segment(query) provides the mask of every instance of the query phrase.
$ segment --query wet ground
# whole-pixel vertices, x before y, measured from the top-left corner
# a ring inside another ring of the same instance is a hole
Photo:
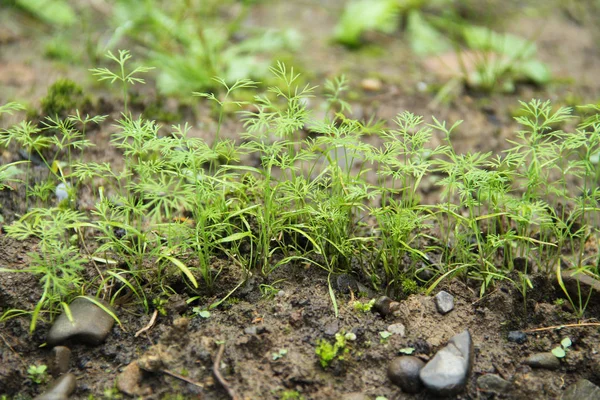
[[[117,377],[129,363],[153,356],[161,361],[155,372],[144,372],[138,386],[142,398],[181,398],[228,399],[232,393],[240,399],[340,399],[353,393],[372,399],[382,395],[389,399],[429,398],[430,394],[407,395],[389,381],[386,372],[388,364],[405,347],[415,348],[417,355],[427,361],[454,335],[468,328],[475,344],[475,362],[465,392],[451,398],[560,398],[567,388],[583,377],[600,386],[599,326],[538,330],[576,322],[570,309],[556,300],[562,296],[549,277],[535,277],[533,294],[525,301],[513,287],[500,285],[480,299],[474,282],[444,282],[436,291],[443,289],[455,296],[455,309],[444,316],[437,312],[432,298],[418,293],[402,300],[399,312],[383,317],[376,313],[355,311],[353,300],[365,303],[386,293],[370,293],[360,300],[357,293],[336,293],[340,307],[339,318],[334,315],[325,274],[313,268],[291,265],[267,278],[254,277],[205,319],[193,312],[192,307],[204,308],[236,287],[243,278],[233,267],[228,267],[213,292],[187,307],[180,302],[191,296],[181,284],[182,294],[169,299],[153,325],[139,335],[134,334],[149,324],[152,316],[126,302],[115,308],[124,327],[115,326],[103,345],[92,347],[73,343],[70,370],[77,377],[77,388],[72,398],[124,398],[115,388]],[[546,6],[541,15],[509,17],[499,23],[503,30],[536,40],[540,59],[549,65],[554,77],[553,83],[540,87],[523,82],[514,93],[485,95],[461,86],[444,99],[435,98],[448,73],[448,67],[414,57],[400,34],[373,37],[377,50],[350,51],[332,44],[329,38],[341,6],[336,2],[271,2],[255,6],[246,23],[259,26],[294,27],[304,36],[304,46],[291,57],[315,85],[344,72],[351,83],[351,101],[356,118],[380,118],[388,121],[404,110],[450,122],[464,120],[453,141],[456,151],[502,151],[518,127],[512,118],[518,107],[517,100],[550,99],[558,106],[597,102],[600,95],[598,33],[586,18],[576,17],[566,8]],[[4,14],[0,37],[0,105],[12,100],[25,101],[36,108],[49,85],[58,77],[69,77],[81,83],[92,98],[97,111],[118,118],[120,105],[116,95],[93,83],[86,70],[94,65],[68,66],[40,58],[40,32],[32,28],[31,19]],[[51,349],[41,347],[51,324],[42,321],[33,335],[28,335],[29,317],[18,317],[0,323],[0,395],[23,399],[42,393],[47,386],[33,383],[25,371],[30,365],[46,363]],[[42,291],[35,277],[25,274],[1,273],[0,278],[0,314],[9,309],[32,310]],[[177,112],[193,125],[192,135],[211,140],[217,122],[208,105],[169,99],[163,108]],[[36,242],[17,242],[2,235],[0,239],[0,267],[25,269]],[[521,363],[530,354],[550,351],[567,335],[574,344],[557,370],[534,369]],[[323,338],[333,343],[338,332],[353,332],[357,339],[347,343],[348,353],[323,369],[314,351]],[[89,134],[97,146],[86,157],[120,166],[123,157],[107,145],[113,128],[108,122]],[[3,217],[9,222],[23,210],[19,192],[0,192]],[[477,378],[493,373],[510,382],[510,390],[501,393],[487,392],[477,385]],[[224,123],[223,136],[238,140],[242,126],[234,115]],[[439,198],[438,187],[425,185],[421,201],[433,203]],[[507,333],[513,330],[527,331],[527,341],[521,345],[507,341]],[[586,313],[589,322],[598,322],[600,302],[595,297]],[[405,326],[405,336],[395,334],[384,340],[380,333],[399,323]],[[157,98],[151,84],[137,88],[147,100]],[[263,296],[260,285],[274,285],[273,296]],[[4,127],[23,116],[9,116],[1,122]],[[13,161],[18,155],[6,151],[1,161]],[[138,113],[148,104],[141,101],[133,107]],[[214,370],[218,368],[226,385],[216,377]],[[440,144],[441,137],[434,137],[432,145]]]

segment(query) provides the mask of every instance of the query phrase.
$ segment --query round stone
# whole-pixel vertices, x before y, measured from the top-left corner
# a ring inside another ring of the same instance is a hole
[[[401,388],[405,393],[418,393],[422,388],[422,384],[419,375],[420,371],[426,364],[419,358],[412,356],[401,356],[393,359],[389,364],[387,373],[389,378],[393,383]]]

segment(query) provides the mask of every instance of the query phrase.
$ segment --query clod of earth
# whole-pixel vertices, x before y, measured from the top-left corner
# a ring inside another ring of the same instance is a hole
[[[117,378],[116,383],[116,387],[122,392],[131,396],[143,396],[151,394],[151,388],[144,386],[140,386],[143,378],[143,372],[136,361],[134,361],[124,368]]]
[[[512,384],[499,376],[495,374],[487,374],[480,376],[477,380],[477,387],[482,391],[486,392],[490,392],[500,394],[505,394],[511,390],[513,386]]]
[[[447,396],[457,394],[464,390],[473,361],[473,343],[469,331],[465,330],[451,338],[447,346],[438,351],[434,357],[425,366],[420,372],[419,376],[427,389],[436,395]]]
[[[54,323],[48,334],[47,343],[52,346],[71,340],[93,345],[97,345],[103,342],[110,332],[114,324],[114,319],[101,308],[87,299],[81,298],[77,298],[69,305],[73,321],[71,322],[65,313],[61,314]]]
[[[76,385],[76,380],[75,375],[71,373],[67,373],[59,378],[42,394],[34,398],[34,400],[68,400],[71,394],[75,391]]]
[[[405,393],[417,393],[421,391],[423,386],[419,376],[420,372],[425,365],[425,362],[418,358],[413,356],[401,356],[393,359],[389,364],[387,373],[389,378],[393,383],[401,388]]]

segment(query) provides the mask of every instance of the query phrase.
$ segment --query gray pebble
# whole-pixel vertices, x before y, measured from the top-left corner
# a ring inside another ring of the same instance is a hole
[[[69,195],[68,191],[70,190],[70,185],[63,183],[61,183],[56,186],[55,191],[55,195],[58,201],[58,202],[62,202],[64,200],[68,199]]]
[[[488,374],[480,376],[477,380],[477,387],[481,390],[485,392],[491,392],[500,394],[508,392],[512,388],[512,384],[499,376],[494,374]]]
[[[351,292],[358,293],[358,285],[356,279],[352,276],[348,274],[342,274],[337,276],[336,281],[337,289],[342,293],[347,294]]]
[[[401,337],[404,337],[405,335],[405,327],[404,325],[400,323],[397,323],[395,324],[390,325],[387,327],[387,331],[393,334],[398,335]]]
[[[332,336],[334,336],[339,330],[339,322],[337,319],[330,322],[325,325],[324,330],[325,335]]]
[[[419,358],[412,356],[395,357],[389,364],[387,373],[389,378],[393,383],[401,388],[405,393],[418,393],[422,388],[422,384],[419,375],[420,371],[426,364]]]
[[[70,367],[71,355],[71,351],[68,347],[64,346],[57,346],[52,349],[50,354],[48,358],[48,368],[50,373],[55,377],[67,372]]]
[[[454,297],[446,291],[440,291],[435,297],[435,302],[438,312],[444,315],[453,310],[454,306]]]
[[[75,375],[71,373],[68,373],[63,375],[54,382],[52,384],[45,392],[38,396],[33,399],[35,400],[68,400],[70,395],[75,391],[76,385],[76,380]]]
[[[561,400],[593,400],[600,399],[600,388],[589,381],[585,379],[581,379],[569,387],[563,395]]]
[[[465,330],[451,338],[447,346],[438,351],[436,355],[430,360],[420,372],[419,376],[428,390],[437,395],[446,396],[457,394],[464,390],[472,366],[473,358],[473,344],[469,331]]]
[[[72,314],[73,322],[70,321],[65,313],[61,314],[56,320],[51,328],[47,338],[47,343],[52,346],[62,343],[68,340],[72,340],[92,345],[97,345],[103,342],[110,332],[114,324],[114,319],[102,309],[95,304],[84,298],[76,298],[69,306]]]
[[[545,352],[543,353],[536,353],[531,355],[525,359],[523,363],[532,367],[533,368],[540,368],[553,370],[560,368],[560,361],[555,355],[550,352]]]
[[[527,340],[527,334],[521,331],[510,331],[508,334],[508,341],[510,342],[514,342],[518,344],[522,344],[526,342]]]

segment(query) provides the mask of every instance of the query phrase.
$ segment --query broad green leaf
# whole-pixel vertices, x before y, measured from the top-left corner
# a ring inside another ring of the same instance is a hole
[[[49,24],[64,27],[73,25],[77,18],[75,13],[69,2],[62,0],[16,0],[16,4],[28,12],[32,14],[41,20]]]
[[[412,50],[417,54],[421,56],[435,54],[439,54],[450,49],[450,44],[442,34],[424,19],[421,13],[417,10],[409,11],[407,25],[407,33],[409,37]]]

